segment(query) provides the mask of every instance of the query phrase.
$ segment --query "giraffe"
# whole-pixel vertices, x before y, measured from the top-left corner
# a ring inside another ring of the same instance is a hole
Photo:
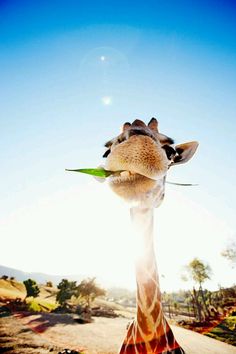
[[[136,316],[129,326],[125,337],[118,354],[180,354],[184,352],[176,340],[163,312],[161,301],[161,295],[154,248],[153,225],[154,208],[158,207],[164,198],[166,174],[171,166],[187,162],[194,155],[199,143],[195,141],[174,146],[174,140],[159,132],[157,120],[153,117],[147,125],[137,118],[132,124],[127,122],[123,126],[121,134],[104,144],[107,149],[103,155],[106,159],[105,168],[112,171],[120,171],[109,178],[109,184],[112,190],[118,195],[131,203],[130,211],[131,217],[140,245],[140,252],[137,258],[135,266],[137,288],[136,293]]]

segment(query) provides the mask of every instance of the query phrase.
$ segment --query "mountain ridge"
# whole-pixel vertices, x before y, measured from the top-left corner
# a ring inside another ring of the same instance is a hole
[[[36,281],[41,284],[45,284],[48,281],[52,281],[56,286],[63,278],[70,280],[78,281],[79,282],[83,279],[88,277],[89,276],[77,275],[79,274],[59,275],[54,275],[41,272],[27,272],[17,269],[9,267],[2,265],[0,265],[0,277],[4,275],[8,276],[9,277],[13,277],[17,280],[19,281],[23,281],[30,278],[34,279]]]

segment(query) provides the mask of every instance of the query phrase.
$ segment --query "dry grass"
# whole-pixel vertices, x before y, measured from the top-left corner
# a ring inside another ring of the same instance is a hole
[[[24,299],[26,295],[25,287],[23,283],[18,282],[14,280],[6,280],[0,279],[0,299],[2,300],[19,298]]]
[[[52,287],[40,286],[40,295],[36,298],[30,297],[25,300],[28,305],[28,309],[31,311],[40,312],[49,312],[53,310],[58,306],[56,303],[56,294],[58,290]],[[23,283],[13,280],[6,280],[0,279],[0,301],[14,300],[15,298],[25,299],[26,293],[25,287]]]
[[[58,291],[58,289],[54,287],[40,286],[40,292],[39,297],[43,299],[50,299],[50,301],[56,302],[56,295]]]

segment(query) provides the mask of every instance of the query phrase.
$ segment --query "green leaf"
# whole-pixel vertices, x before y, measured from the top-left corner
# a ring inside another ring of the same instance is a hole
[[[74,172],[78,172],[87,174],[102,178],[106,178],[112,175],[119,174],[123,171],[112,171],[106,170],[102,168],[87,168],[85,169],[66,169],[66,171]],[[166,183],[174,185],[183,186],[197,186],[197,184],[183,183],[178,183],[174,182],[166,181]]]
[[[109,176],[118,172],[119,171],[110,171],[100,168],[89,168],[85,169],[66,169],[66,171],[78,172],[87,174],[103,178],[109,177]]]

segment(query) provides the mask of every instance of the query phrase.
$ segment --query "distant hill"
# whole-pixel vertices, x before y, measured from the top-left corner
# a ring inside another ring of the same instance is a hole
[[[21,299],[25,298],[26,294],[26,292],[24,284],[15,280],[6,280],[0,279],[0,300],[9,299],[21,298]]]
[[[40,284],[44,284],[48,281],[52,281],[56,286],[61,280],[61,279],[65,278],[69,280],[72,280],[80,282],[83,279],[87,277],[88,276],[78,275],[52,275],[43,273],[31,272],[26,272],[16,269],[0,265],[0,277],[4,275],[6,275],[10,277],[14,277],[15,279],[19,281],[23,281],[29,278],[32,278]]]

